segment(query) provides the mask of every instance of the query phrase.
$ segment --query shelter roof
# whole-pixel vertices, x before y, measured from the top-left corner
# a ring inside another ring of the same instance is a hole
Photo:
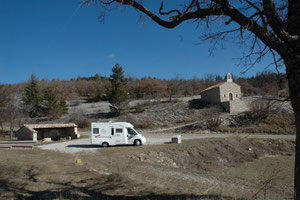
[[[23,125],[29,128],[35,129],[46,128],[64,128],[73,127],[77,127],[77,125],[73,123],[68,123],[70,124],[25,124]]]
[[[51,128],[64,128],[73,127],[77,127],[77,125],[73,123],[69,123],[67,124],[24,124],[24,127],[28,128],[31,132],[37,132],[33,129]]]

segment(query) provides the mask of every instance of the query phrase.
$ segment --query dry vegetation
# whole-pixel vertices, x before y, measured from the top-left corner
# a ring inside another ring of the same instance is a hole
[[[123,199],[248,199],[287,199],[292,197],[293,183],[293,160],[294,142],[283,140],[256,140],[238,137],[219,140],[214,139],[187,141],[179,145],[174,144],[137,147],[120,147],[101,149],[95,153],[90,153],[70,155],[38,150],[0,150],[0,198],[37,199]],[[78,159],[82,160],[82,164],[75,164]]]
[[[136,127],[146,129],[157,127],[168,127],[180,124],[203,120],[205,110],[189,109],[189,102],[167,102],[163,103],[148,104],[144,106],[145,111],[141,113],[132,113],[119,117],[118,120],[123,121],[127,121],[135,125]]]
[[[203,78],[196,78],[188,80],[182,79],[178,77],[168,80],[146,77],[141,79],[128,77],[128,89],[131,102],[138,101],[142,102],[134,105],[120,116],[116,117],[111,116],[105,88],[109,87],[109,79],[96,74],[95,76],[87,77],[80,77],[70,80],[39,80],[38,84],[42,92],[44,92],[50,89],[57,95],[57,99],[64,97],[68,100],[69,110],[68,114],[65,114],[57,119],[52,119],[51,116],[30,118],[24,113],[20,107],[22,104],[22,96],[24,89],[28,83],[24,83],[15,85],[0,85],[0,92],[4,94],[0,98],[0,127],[3,131],[3,124],[11,124],[5,127],[6,131],[10,129],[11,136],[23,123],[38,123],[69,122],[76,123],[79,128],[89,128],[90,122],[101,121],[127,121],[133,124],[138,128],[143,129],[149,129],[166,127],[170,127],[193,122],[200,122],[195,126],[176,130],[181,133],[192,132],[198,132],[206,129],[215,131],[228,132],[266,133],[285,134],[293,134],[294,130],[294,123],[282,123],[275,129],[272,128],[273,124],[279,123],[271,116],[262,121],[253,123],[240,125],[224,123],[224,119],[229,118],[226,114],[214,111],[214,108],[206,107],[194,107],[193,102],[179,102],[176,97],[181,97],[194,95],[198,95],[202,89],[222,81],[222,77],[215,74],[209,74],[203,75]],[[277,75],[268,71],[249,78],[236,78],[235,81],[242,86],[244,96],[253,95],[265,94],[278,96],[280,91],[287,89],[285,75],[281,74]],[[291,117],[286,115],[280,115],[277,120],[289,122]],[[164,103],[160,102],[160,98],[164,98]],[[282,80],[279,85],[278,79]]]
[[[241,123],[237,125],[227,126],[221,126],[216,128],[215,130],[220,132],[237,133],[242,133],[261,134],[261,133],[265,134],[269,134],[288,135],[288,134],[293,135],[296,133],[295,119],[293,114],[276,112],[278,113],[272,113],[268,115],[265,119],[257,120],[251,120],[248,122]],[[245,115],[237,115],[239,116],[235,116],[235,120],[238,121],[245,121]]]

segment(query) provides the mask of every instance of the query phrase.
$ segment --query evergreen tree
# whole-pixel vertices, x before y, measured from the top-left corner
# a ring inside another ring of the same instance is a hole
[[[38,82],[36,76],[33,74],[32,74],[28,85],[25,87],[23,95],[23,109],[24,109],[26,113],[28,113],[30,117],[36,117],[41,115],[42,113],[42,104],[43,96],[38,84]]]
[[[60,105],[53,90],[49,89],[44,94],[44,110],[46,115],[52,118],[57,118],[61,116],[61,112]]]
[[[62,96],[60,100],[60,103],[59,103],[62,115],[63,114],[67,114],[68,112],[68,106],[66,100],[64,96]]]
[[[58,102],[58,100],[56,95],[52,89],[48,89],[44,94],[44,113],[49,117],[53,119],[54,119],[58,118],[62,116],[62,114],[66,114],[68,111],[68,106],[64,97],[62,97]]]
[[[127,85],[128,81],[124,76],[124,72],[122,68],[119,64],[116,64],[113,68],[112,70],[113,74],[111,75],[109,81],[110,79],[111,87],[109,88],[108,95],[108,99],[111,104],[112,104],[111,110],[115,115],[119,115],[121,111],[125,110],[127,108],[128,104],[129,95]]]

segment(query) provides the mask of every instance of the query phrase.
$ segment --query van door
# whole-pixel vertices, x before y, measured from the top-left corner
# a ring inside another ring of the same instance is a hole
[[[112,126],[109,127],[110,137],[110,145],[116,145],[115,129],[113,126]]]
[[[119,127],[115,127],[115,132],[116,144],[126,144],[127,142],[125,140],[125,135],[124,128],[120,126]]]
[[[128,144],[134,144],[134,141],[135,137],[137,134],[134,129],[130,128],[126,128],[127,130],[127,134]]]
[[[116,145],[125,144],[124,135],[124,130],[123,130],[124,128],[120,125],[113,125],[115,126],[111,126],[110,129],[111,137],[111,141],[112,145]]]

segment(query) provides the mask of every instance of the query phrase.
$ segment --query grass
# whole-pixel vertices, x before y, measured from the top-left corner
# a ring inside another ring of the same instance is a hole
[[[296,129],[294,117],[292,114],[280,113],[272,113],[265,119],[258,121],[247,123],[242,125],[230,126],[221,126],[215,129],[215,130],[220,132],[239,133],[259,133],[285,135],[289,135],[287,134],[293,135],[296,133]]]
[[[129,147],[122,147],[102,149],[97,153],[98,156],[87,162],[97,167],[97,163],[103,163],[110,171],[128,179],[142,187],[151,186],[151,191],[157,194],[165,193],[178,195],[183,193],[187,194],[204,195],[211,195],[218,194],[222,197],[243,198],[250,198],[258,189],[253,185],[247,185],[254,180],[246,179],[242,180],[234,178],[230,180],[218,173],[226,169],[234,169],[246,163],[251,163],[261,159],[266,153],[274,156],[281,155],[280,162],[293,166],[292,156],[294,149],[294,143],[289,141],[257,140],[235,137],[223,140],[212,139],[187,141],[180,145],[173,144],[167,145],[144,146],[139,148]],[[291,177],[287,182],[283,182],[282,185],[291,183]],[[237,173],[231,176],[236,178],[240,172],[236,171]],[[282,198],[277,190],[274,194]],[[286,173],[292,176],[292,171],[286,171]],[[260,177],[256,177],[258,183]],[[250,146],[253,150],[249,151]],[[107,158],[105,155],[111,155]],[[243,190],[240,188],[248,188]]]
[[[291,198],[293,197],[293,183],[294,157],[285,155],[279,156],[275,156],[274,155],[260,158],[251,162],[247,162],[235,167],[227,168],[221,171],[217,171],[217,175],[221,179],[230,179],[237,183],[241,182],[241,184],[246,182],[250,189],[248,189],[250,199],[283,199],[288,197]]]
[[[233,137],[226,139],[214,139],[185,141],[179,145],[174,144],[133,147],[124,146],[105,149],[101,148],[97,153],[84,153],[72,155],[40,150],[0,150],[0,199],[42,199],[168,199],[250,199],[258,192],[257,198],[262,198],[267,190],[267,197],[287,197],[291,196],[290,190],[292,182],[292,175],[294,142],[283,140],[257,140],[239,137]],[[263,184],[269,177],[280,169],[280,182],[276,181],[272,182],[271,186],[259,191]],[[75,164],[79,158],[83,163]],[[274,173],[263,173],[267,170]],[[249,146],[254,152],[249,152]],[[270,154],[274,157],[264,157]],[[266,178],[262,178],[264,174]]]

